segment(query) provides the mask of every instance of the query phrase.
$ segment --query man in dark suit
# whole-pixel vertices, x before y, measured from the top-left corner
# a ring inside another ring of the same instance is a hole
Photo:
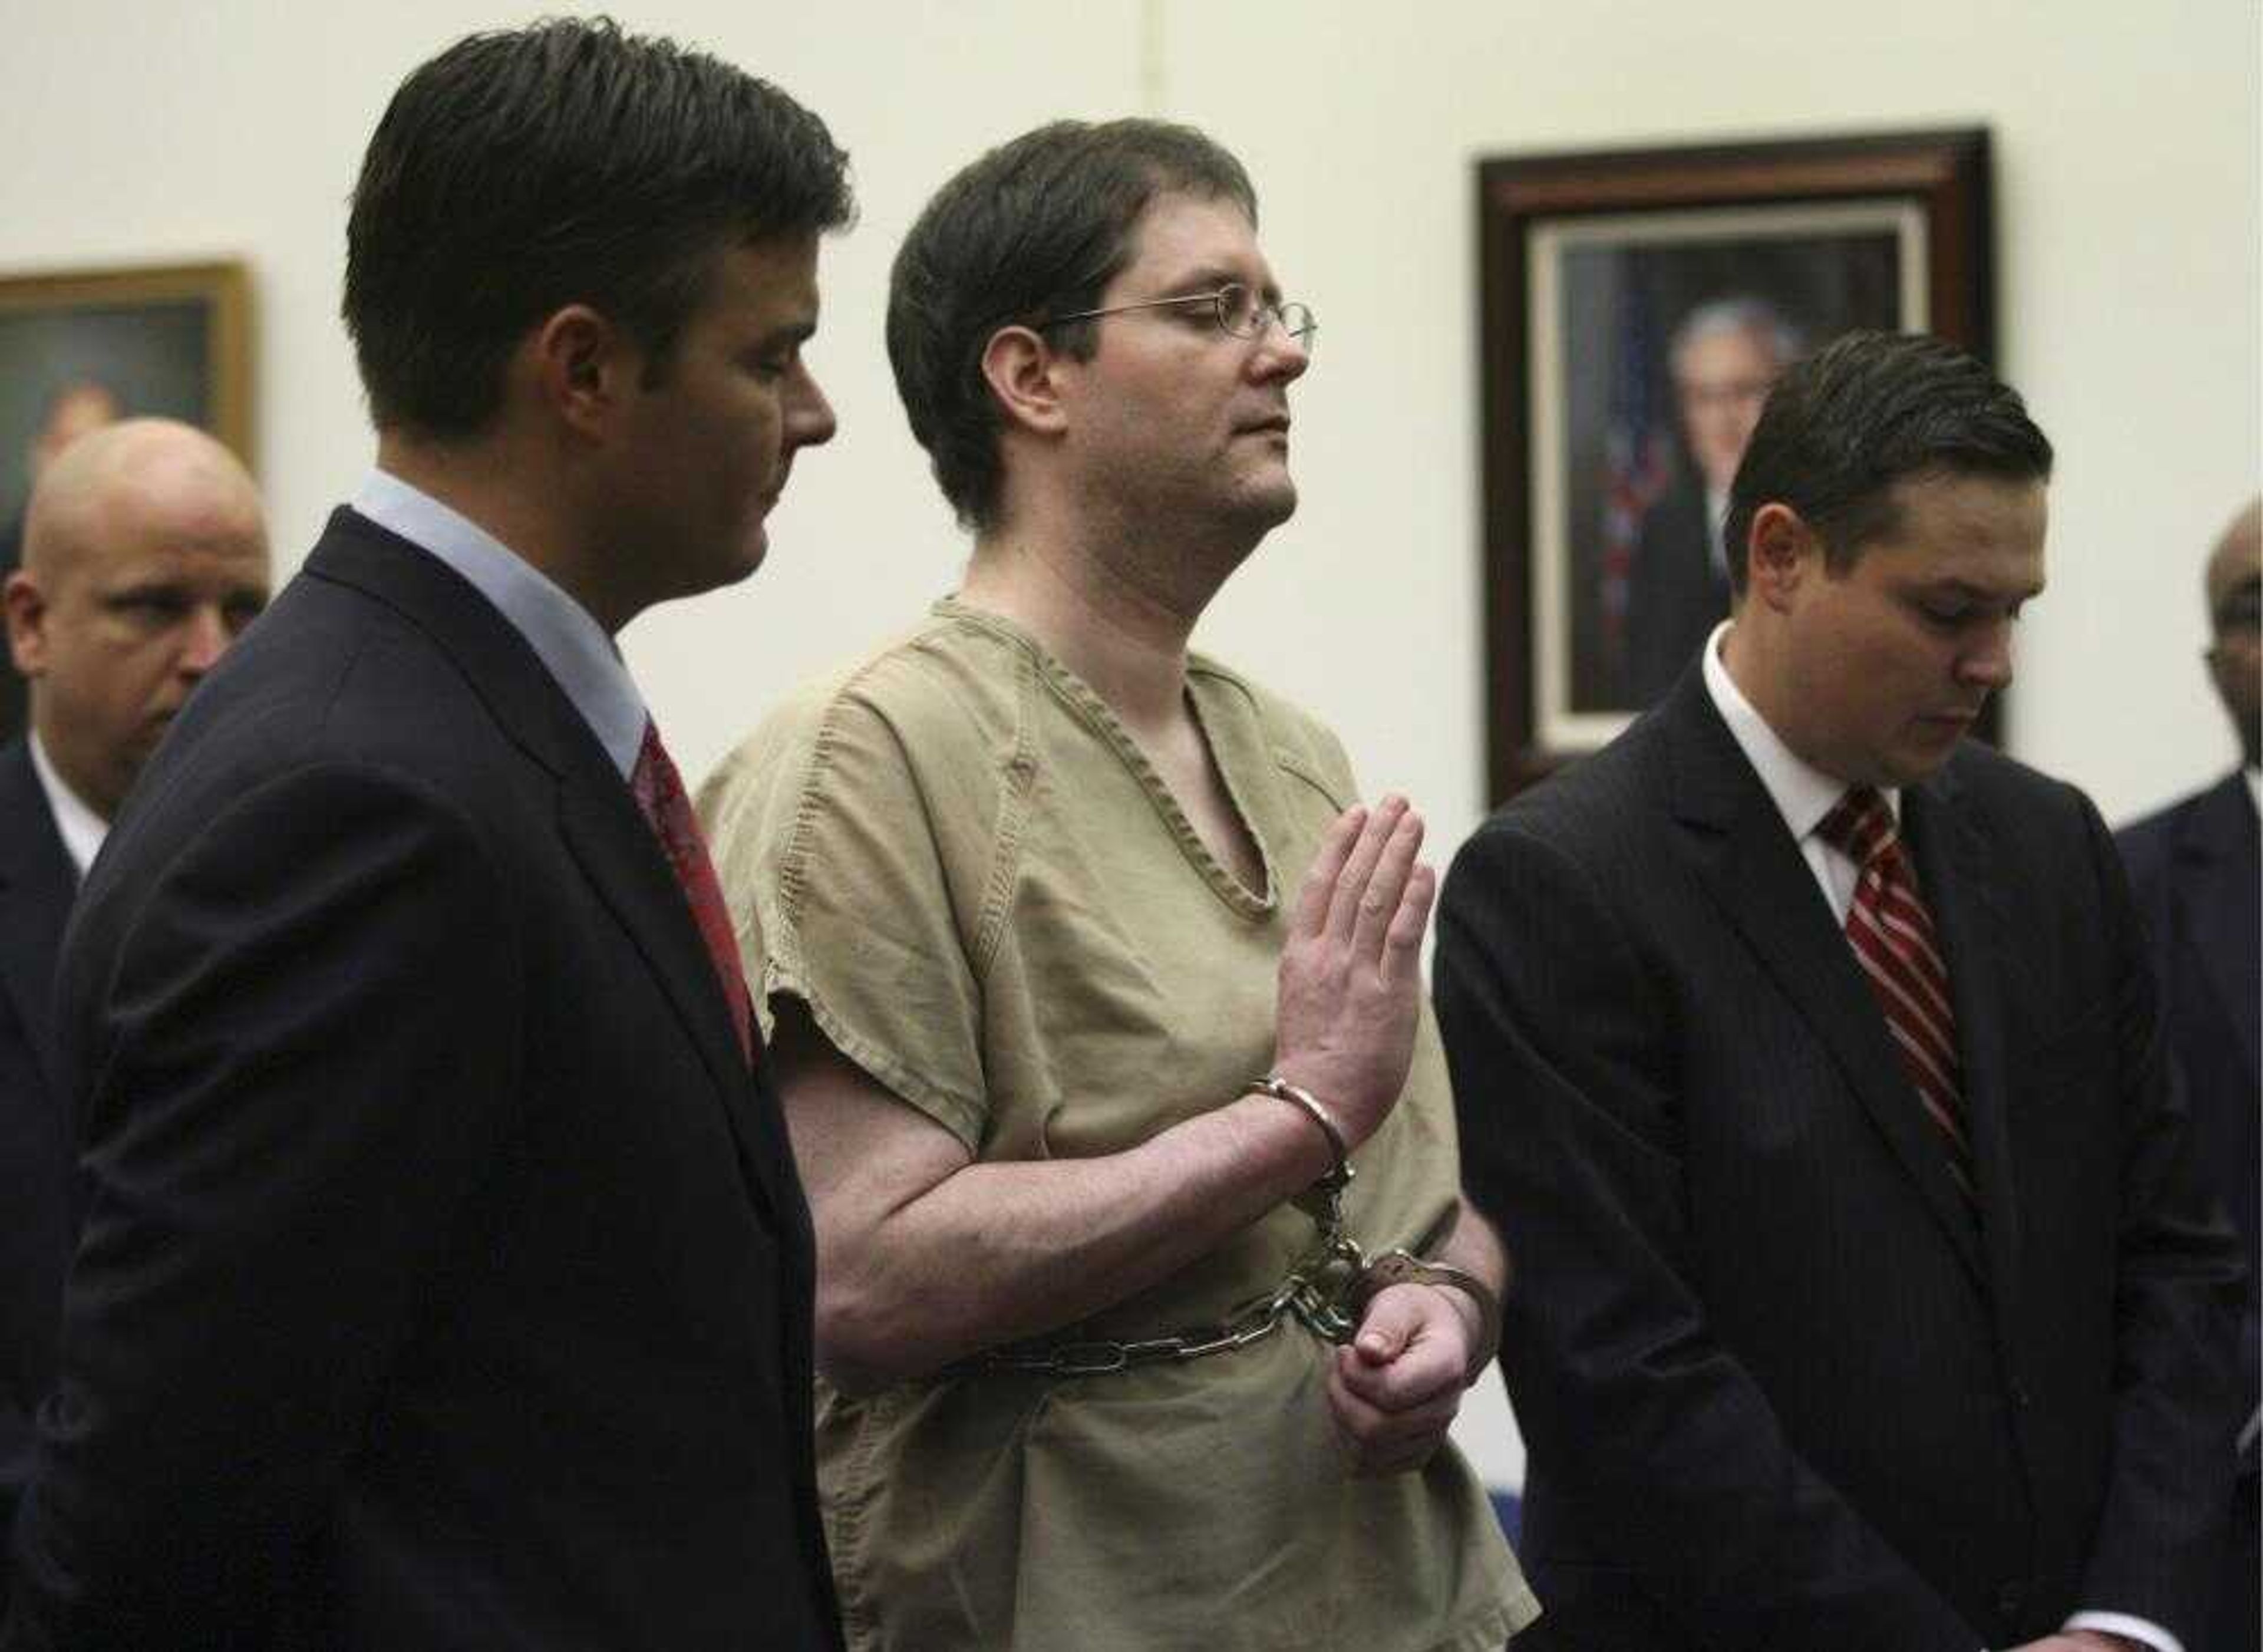
[[[50,1010],[54,962],[79,874],[59,833],[25,737],[0,746],[0,1527],[10,1520],[32,1460],[32,1417],[51,1380],[55,1325],[76,1224],[70,1208],[71,1130],[56,1092]]]
[[[2192,1110],[2199,1160],[2245,1243],[2248,1280],[2239,1332],[2241,1389],[2247,1422],[2240,1440],[2232,1542],[2208,1631],[2189,1652],[2250,1652],[2262,1641],[2258,1590],[2263,1588],[2263,1516],[2259,1516],[2259,1156],[2263,1156],[2263,1065],[2259,1064],[2259,1018],[2263,1018],[2263,843],[2259,840],[2259,799],[2263,799],[2263,502],[2254,502],[2228,528],[2209,560],[2205,583],[2213,634],[2207,662],[2240,743],[2242,765],[2216,785],[2122,830],[2118,838],[2163,985],[2171,1051]]]
[[[1501,1363],[1530,1450],[1523,1547],[1545,1608],[1536,1647],[1971,1652],[2014,1643],[2177,1648],[2220,1540],[2236,1425],[2229,1312],[2239,1271],[2230,1239],[2198,1191],[2162,1054],[2151,970],[2111,840],[2082,795],[1961,738],[2008,677],[2014,618],[2042,585],[2048,445],[2012,391],[1936,340],[1858,333],[1789,370],[1769,398],[1732,489],[1738,607],[1664,703],[1598,756],[1512,803],[1462,850],[1444,891],[1436,982],[1471,1189],[1519,1263]]]
[[[840,1644],[811,1468],[811,1234],[704,844],[611,634],[646,606],[745,577],[797,450],[830,437],[834,418],[799,353],[815,322],[817,239],[849,214],[844,158],[817,119],[775,89],[713,59],[594,22],[561,21],[460,41],[407,79],[378,126],[352,203],[344,308],[380,436],[377,470],[323,533],[300,576],[199,692],[139,783],[76,906],[59,975],[59,1067],[81,1112],[88,1203],[35,1478],[17,1523],[8,1648],[808,1648]]]
[[[1683,467],[1672,485],[1643,517],[1629,582],[1625,635],[1624,705],[1645,709],[1667,692],[1730,607],[1730,577],[1722,531],[1730,487],[1770,385],[1799,350],[1797,335],[1774,307],[1757,298],[1741,296],[1714,300],[1693,308],[1674,330],[1668,358],[1684,456]]]
[[[187,697],[268,598],[269,557],[260,498],[243,467],[213,438],[185,425],[154,418],[114,425],[87,437],[43,470],[30,507],[25,562],[1,583],[12,660],[31,685],[32,724],[25,735],[0,745],[0,1530],[6,1529],[30,1467],[33,1416],[52,1381],[63,1279],[76,1238],[76,1131],[58,1083],[52,1008],[56,960],[72,899],[129,786]]]

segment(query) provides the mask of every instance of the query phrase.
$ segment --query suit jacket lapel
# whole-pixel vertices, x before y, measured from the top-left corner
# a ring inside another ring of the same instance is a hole
[[[2259,1003],[2263,1001],[2263,980],[2259,980],[2257,924],[2259,884],[2263,884],[2263,860],[2259,860],[2259,822],[2243,774],[2238,772],[2202,796],[2173,851],[2178,928],[2188,937],[2240,1046],[2250,1085],[2259,1081]]]
[[[659,844],[596,737],[517,629],[445,564],[347,509],[340,509],[308,562],[309,575],[351,585],[403,613],[449,654],[516,742],[556,778],[560,835],[593,886],[646,960],[716,1083],[750,1189],[775,1217],[781,1211],[780,1170],[770,1133],[750,1116],[758,1098],[695,919]]]
[[[591,741],[590,751],[611,789],[594,772],[569,778],[560,792],[560,824],[568,847],[650,966],[713,1078],[757,1196],[775,1216],[782,1208],[774,1157],[750,1112],[758,1099],[747,1061],[729,1023],[727,1004],[682,888],[626,787]]]
[[[76,888],[76,875],[32,763],[27,742],[19,740],[0,749],[0,988],[5,988],[50,1092],[60,1106],[63,1094],[57,1061],[53,1008],[54,972],[62,938]],[[67,1119],[58,1119],[68,1148],[73,1137]]]
[[[1661,713],[1669,719],[1674,813],[1683,824],[1685,851],[1730,926],[1741,936],[1828,1053],[1977,1281],[1985,1282],[1979,1242],[1969,1208],[1948,1173],[1937,1134],[1909,1084],[1869,982],[1775,805],[1713,706],[1698,670],[1686,673]]]
[[[2018,1274],[2020,1219],[2008,1130],[2009,1065],[2005,1043],[2006,982],[2020,956],[1990,873],[1999,859],[1983,823],[1958,804],[1954,764],[1903,793],[1902,818],[1922,897],[1934,918],[1956,1010],[1968,1135],[1971,1144],[1982,1232],[1999,1313],[2010,1311],[2007,1293]]]

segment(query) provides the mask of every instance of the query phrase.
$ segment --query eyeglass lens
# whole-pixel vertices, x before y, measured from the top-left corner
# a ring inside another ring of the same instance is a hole
[[[1316,328],[1310,308],[1297,302],[1267,304],[1260,302],[1252,290],[1239,284],[1228,284],[1215,295],[1220,327],[1228,333],[1244,338],[1259,337],[1269,322],[1278,322],[1285,334],[1301,344],[1309,345]]]

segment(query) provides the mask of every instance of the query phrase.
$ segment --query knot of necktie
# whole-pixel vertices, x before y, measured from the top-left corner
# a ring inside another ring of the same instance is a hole
[[[1859,867],[1866,867],[1897,846],[1898,830],[1894,814],[1883,794],[1873,786],[1851,786],[1815,829],[1818,837],[1844,853]]]

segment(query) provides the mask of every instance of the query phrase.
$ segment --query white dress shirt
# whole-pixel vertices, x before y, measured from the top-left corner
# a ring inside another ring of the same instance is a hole
[[[108,831],[108,822],[75,793],[51,764],[35,729],[29,734],[28,746],[34,771],[67,852],[82,883]]]
[[[1840,926],[1845,926],[1861,871],[1847,855],[1817,835],[1816,829],[1848,789],[1846,783],[1819,771],[1795,754],[1750,703],[1731,677],[1720,654],[1733,621],[1723,621],[1710,636],[1702,658],[1704,685],[1732,734],[1784,820]],[[1900,789],[1886,788],[1882,793],[1898,823]]]

